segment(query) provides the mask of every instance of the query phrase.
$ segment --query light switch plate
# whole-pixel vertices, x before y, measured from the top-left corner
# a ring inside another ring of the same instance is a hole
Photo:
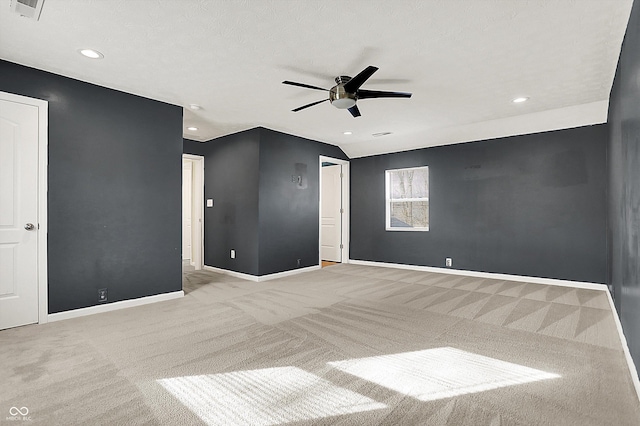
[[[206,206],[209,207],[213,207],[213,199],[207,199],[206,202]]]

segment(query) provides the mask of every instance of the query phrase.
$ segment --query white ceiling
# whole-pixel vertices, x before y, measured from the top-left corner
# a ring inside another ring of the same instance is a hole
[[[169,0],[45,0],[40,22],[22,18],[10,12],[10,0],[0,0],[0,58],[14,62],[185,107],[184,126],[185,138],[204,141],[257,126],[265,127],[340,146],[351,157],[605,122],[609,93],[633,0]],[[414,92],[412,99],[368,99],[357,102],[363,116],[356,119],[326,102],[293,114],[290,109],[327,97],[323,92],[280,84],[284,79],[330,88],[336,75],[355,75],[370,64],[380,68],[362,89]],[[105,54],[102,60],[88,60],[76,52],[82,48],[93,48]],[[531,98],[521,105],[510,102],[517,95]],[[199,111],[188,110],[189,103],[203,106]],[[385,137],[371,137],[377,132],[393,132]],[[185,128],[192,125],[199,127],[196,133]]]

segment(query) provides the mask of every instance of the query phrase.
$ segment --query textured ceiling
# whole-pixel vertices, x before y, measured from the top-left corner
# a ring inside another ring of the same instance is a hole
[[[351,157],[596,123],[606,122],[607,102],[631,6],[631,0],[237,0],[45,0],[40,22],[22,18],[10,12],[10,0],[0,0],[0,58],[177,105],[200,104],[200,111],[185,110],[184,129],[186,138],[204,141],[258,125],[340,146]],[[284,79],[330,88],[336,75],[355,75],[369,64],[381,68],[362,88],[413,92],[412,99],[368,99],[357,102],[363,117],[353,119],[347,111],[336,109],[327,102],[294,114],[291,109],[326,97],[323,92],[282,85]],[[105,54],[103,60],[89,60],[76,53],[80,48],[93,48]],[[523,104],[510,103],[517,95],[531,98]],[[372,137],[377,132],[393,132],[386,137]],[[185,128],[193,125],[200,129],[195,133]]]

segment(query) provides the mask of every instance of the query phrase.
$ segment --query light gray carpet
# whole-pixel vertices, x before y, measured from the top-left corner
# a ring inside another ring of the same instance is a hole
[[[354,265],[338,265],[274,281],[256,283],[208,272],[185,271],[184,284],[185,298],[59,322],[0,331],[0,424],[23,424],[10,415],[12,407],[29,409],[30,424],[63,425],[198,424],[245,425],[293,424],[300,425],[640,425],[640,407],[627,367],[605,292]]]

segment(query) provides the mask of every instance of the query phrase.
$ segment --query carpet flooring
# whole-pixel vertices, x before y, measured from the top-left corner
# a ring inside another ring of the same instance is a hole
[[[640,425],[640,405],[631,380],[606,294],[598,291],[365,266],[340,264],[260,284],[206,271],[184,271],[184,298],[79,318],[0,331],[0,424],[89,425],[487,425]]]

